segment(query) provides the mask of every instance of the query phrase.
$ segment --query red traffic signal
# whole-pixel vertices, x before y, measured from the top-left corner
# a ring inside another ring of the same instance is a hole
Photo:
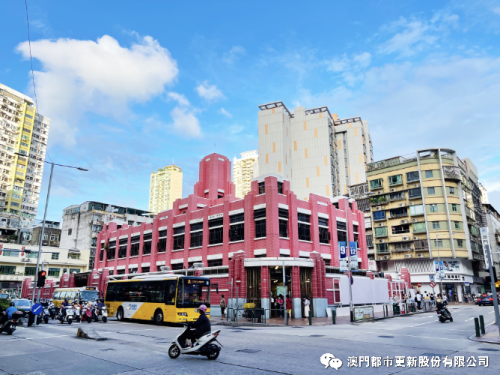
[[[45,285],[45,281],[47,274],[47,272],[43,270],[42,270],[38,272],[37,287],[43,287]]]

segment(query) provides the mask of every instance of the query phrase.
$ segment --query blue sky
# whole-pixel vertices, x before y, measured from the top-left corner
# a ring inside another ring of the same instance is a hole
[[[376,160],[413,153],[416,149],[440,146],[455,149],[461,158],[470,157],[478,167],[481,181],[489,191],[490,200],[500,211],[500,156],[498,151],[500,110],[500,3],[496,1],[308,1],[243,2],[225,1],[98,1],[72,2],[29,0],[31,35],[39,111],[50,118],[49,157],[55,162],[86,167],[90,172],[57,169],[54,178],[48,219],[60,219],[63,207],[92,200],[147,209],[150,172],[174,161],[184,170],[183,196],[190,194],[197,179],[199,159],[215,151],[230,157],[258,147],[257,114],[259,104],[282,100],[290,109],[301,104],[311,108],[326,105],[342,118],[360,116],[369,122]],[[27,49],[26,15],[23,1],[0,2],[3,34],[0,40],[0,82],[29,95],[33,95]],[[46,193],[49,175],[45,172],[42,195]],[[44,196],[40,201],[38,219],[43,215]]]

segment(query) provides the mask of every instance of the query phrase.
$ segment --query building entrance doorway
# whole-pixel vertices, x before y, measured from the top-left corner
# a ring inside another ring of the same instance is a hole
[[[247,282],[247,303],[254,303],[256,308],[261,308],[261,268],[259,267],[246,268]]]
[[[286,294],[292,295],[292,285],[290,284],[285,291],[283,280],[283,266],[273,266],[269,268],[269,273],[270,277],[269,283],[271,312],[271,318],[284,318],[284,302],[286,298]],[[291,272],[291,267],[285,267],[285,276],[290,276]],[[280,297],[283,301],[283,304],[281,306],[276,302]]]
[[[301,303],[301,309],[302,317],[306,317],[305,313],[305,309],[304,300],[306,297],[310,302],[309,308],[311,313],[314,317],[313,311],[313,307],[312,276],[312,268],[300,268],[300,281]]]

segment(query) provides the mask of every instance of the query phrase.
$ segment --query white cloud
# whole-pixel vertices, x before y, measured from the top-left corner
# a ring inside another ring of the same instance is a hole
[[[363,53],[356,55],[353,58],[354,61],[362,67],[366,67],[370,65],[371,59],[371,54],[368,52],[363,52]]]
[[[177,101],[179,105],[184,106],[189,106],[190,104],[190,103],[186,97],[182,94],[177,93],[173,92],[169,92],[167,93],[167,97],[170,101],[171,100]]]
[[[330,71],[336,72],[340,72],[348,68],[349,62],[349,61],[345,55],[340,58],[335,58],[331,60],[331,61],[327,63],[327,70]]]
[[[173,83],[178,73],[177,63],[171,56],[168,50],[161,46],[156,40],[149,36],[143,38],[129,48],[122,47],[113,37],[106,35],[96,41],[86,40],[64,39],[35,41],[31,43],[33,56],[40,61],[43,70],[35,72],[36,85],[40,112],[51,119],[51,133],[49,139],[50,143],[59,143],[69,146],[75,145],[75,136],[78,130],[77,125],[80,118],[87,111],[116,118],[125,121],[130,112],[129,105],[135,102],[144,102],[162,93],[166,85]],[[23,42],[17,46],[17,51],[21,53],[25,59],[29,57],[28,42]]]
[[[233,64],[239,57],[241,55],[245,54],[246,52],[245,48],[241,46],[233,46],[230,51],[226,52],[223,56],[222,61],[229,65]]]
[[[206,81],[201,84],[195,88],[199,96],[207,100],[208,101],[215,101],[219,99],[224,98],[224,96],[220,90],[215,86],[217,85],[209,85],[207,81]]]
[[[500,15],[500,7],[496,7],[492,9],[493,12],[499,15]]]
[[[220,111],[221,113],[229,118],[232,118],[233,117],[231,113],[230,113],[223,108],[221,108]]]
[[[202,134],[198,118],[195,115],[193,111],[190,112],[187,108],[175,107],[170,113],[173,120],[173,127],[176,132],[186,138],[197,138],[202,137]]]

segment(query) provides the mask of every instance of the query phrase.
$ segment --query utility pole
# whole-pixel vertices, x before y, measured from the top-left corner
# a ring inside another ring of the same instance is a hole
[[[492,259],[490,249],[488,231],[488,227],[484,227],[479,230],[481,231],[482,243],[485,250],[488,263],[490,276],[492,295],[495,315],[495,319],[497,326],[498,331],[499,329],[499,337],[500,335],[500,318],[498,302],[498,297],[496,292],[495,277],[493,269]]]
[[[349,287],[349,297],[350,317],[350,321],[353,322],[354,320],[353,302],[352,293],[352,285],[351,280],[352,280],[351,257],[349,236],[348,219],[348,214],[349,202],[347,197],[345,198],[346,228],[346,249],[348,256],[348,273],[349,283],[348,281]]]
[[[283,272],[282,277],[283,279],[284,295],[285,293],[284,298],[283,304],[284,310],[284,325],[287,326],[288,324],[288,318],[286,308],[286,300],[287,290],[285,276],[285,263],[283,260],[282,264]]]

